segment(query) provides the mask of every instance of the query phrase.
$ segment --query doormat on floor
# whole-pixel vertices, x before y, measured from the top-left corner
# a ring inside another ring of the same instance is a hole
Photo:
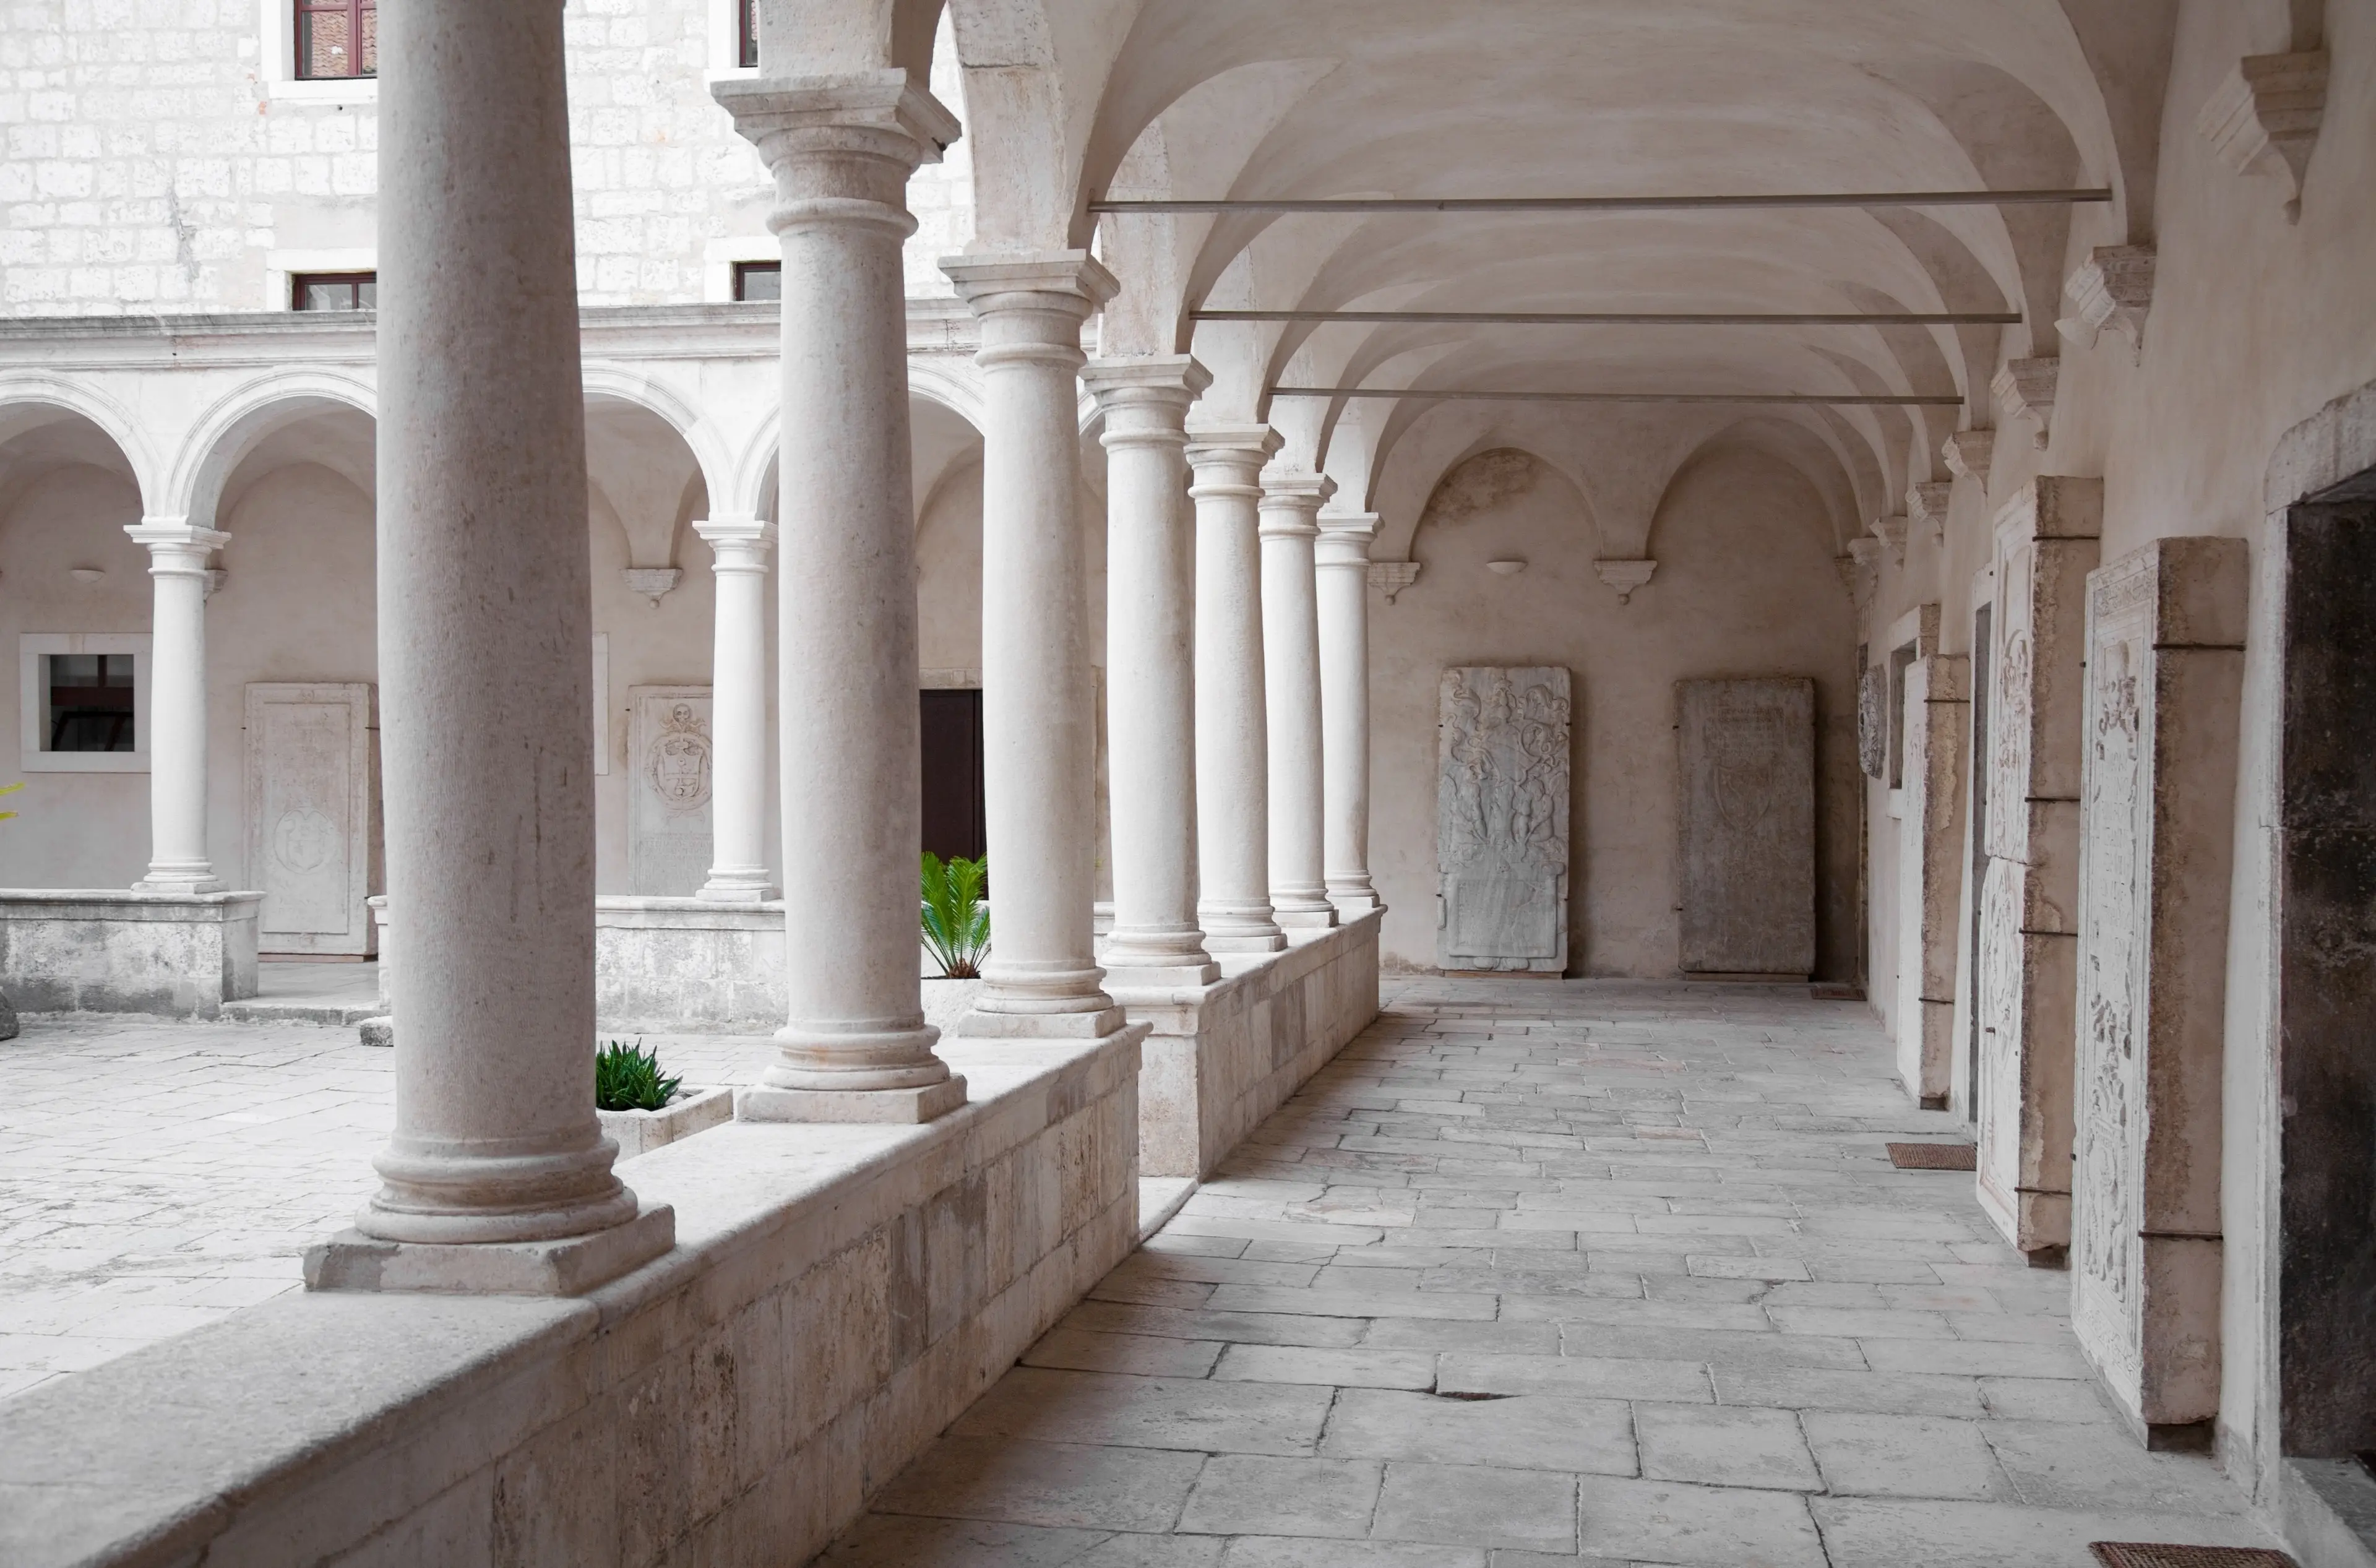
[[[2097,1541],[2090,1543],[2090,1550],[2104,1568],[2298,1568],[2294,1559],[2283,1552],[2266,1549]]]
[[[1976,1146],[1958,1143],[1893,1143],[1886,1145],[1893,1165],[1901,1170],[1976,1170]]]

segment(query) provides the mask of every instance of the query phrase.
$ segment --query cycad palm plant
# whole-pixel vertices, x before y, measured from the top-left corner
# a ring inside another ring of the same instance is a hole
[[[923,943],[948,979],[976,979],[990,944],[990,913],[981,897],[986,884],[986,857],[974,860],[953,856],[945,861],[929,850],[921,855],[921,929]]]

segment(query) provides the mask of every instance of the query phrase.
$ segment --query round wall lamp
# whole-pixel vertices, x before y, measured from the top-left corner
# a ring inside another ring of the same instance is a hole
[[[1501,559],[1486,562],[1488,569],[1499,576],[1507,576],[1517,575],[1526,569],[1527,563],[1525,559]]]
[[[79,584],[87,585],[95,584],[103,578],[105,573],[102,568],[89,567],[71,567],[67,573],[73,580]]]

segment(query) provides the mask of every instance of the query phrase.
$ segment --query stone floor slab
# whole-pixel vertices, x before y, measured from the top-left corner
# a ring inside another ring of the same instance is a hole
[[[1223,1455],[1209,1459],[1191,1493],[1178,1528],[1184,1532],[1233,1536],[1252,1534],[1354,1538],[1366,1537],[1379,1497],[1384,1467],[1380,1463],[1335,1459],[1297,1459]]]
[[[1348,1389],[1339,1396],[1320,1450],[1328,1455],[1629,1476],[1637,1472],[1633,1426],[1624,1402],[1535,1396],[1471,1400],[1385,1390]]]
[[[1479,1547],[1574,1550],[1576,1524],[1576,1478],[1547,1471],[1505,1469],[1478,1466],[1397,1464],[1389,1467],[1372,1533],[1379,1538]]]
[[[1634,1408],[1644,1478],[1711,1486],[1814,1491],[1823,1485],[1794,1412],[1780,1409],[1642,1403]]]

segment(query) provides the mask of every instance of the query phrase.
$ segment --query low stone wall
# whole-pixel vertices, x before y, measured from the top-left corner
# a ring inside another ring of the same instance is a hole
[[[597,899],[596,1016],[605,1028],[764,1034],[782,1026],[786,1016],[783,903],[730,904],[695,899],[606,896]]]
[[[1141,1170],[1147,1176],[1200,1178],[1379,1015],[1379,934],[1384,910],[1376,909],[1329,930],[1289,932],[1293,945],[1198,991],[1113,991],[1133,1022],[1149,1025],[1139,1091]]]
[[[675,1206],[678,1246],[664,1257],[581,1301],[327,1293],[285,1297],[0,1404],[0,1560],[16,1568],[222,1563],[611,1565],[800,1563],[826,1545],[892,1477],[1128,1251],[1135,1239],[1136,1029],[1098,1042],[950,1043],[943,1051],[968,1082],[969,1105],[921,1128],[731,1123],[644,1156],[624,1173],[645,1201]]]
[[[250,892],[182,895],[125,890],[0,890],[0,988],[19,1010],[133,1012],[213,1018],[224,1003],[256,995],[258,914],[262,894]]]

